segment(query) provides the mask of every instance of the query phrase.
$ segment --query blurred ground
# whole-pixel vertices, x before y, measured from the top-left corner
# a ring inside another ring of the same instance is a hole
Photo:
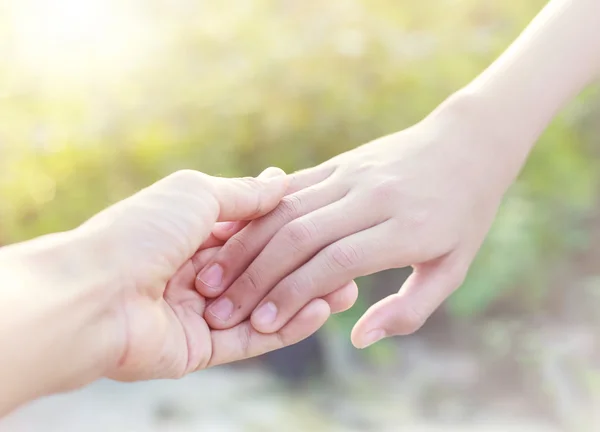
[[[293,394],[283,391],[269,375],[256,370],[237,370],[217,369],[193,375],[179,381],[151,382],[126,385],[108,381],[99,382],[83,390],[74,393],[47,398],[22,409],[0,423],[0,432],[189,432],[196,431],[233,432],[251,432],[358,431],[387,432],[405,430],[413,432],[553,432],[558,430],[545,425],[522,419],[490,414],[469,423],[427,423],[410,415],[410,400],[406,389],[398,388],[359,397],[351,393],[328,394],[327,389],[304,390]]]

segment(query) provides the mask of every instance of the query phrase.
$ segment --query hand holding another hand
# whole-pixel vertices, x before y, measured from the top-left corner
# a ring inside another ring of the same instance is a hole
[[[0,357],[0,379],[5,397],[0,399],[0,415],[25,401],[42,395],[76,388],[103,376],[125,381],[181,377],[189,372],[254,356],[295,343],[309,336],[322,326],[332,312],[349,308],[356,301],[357,289],[353,282],[322,299],[310,300],[280,331],[270,334],[260,334],[246,321],[226,330],[211,330],[203,317],[207,301],[194,287],[195,275],[220,248],[226,239],[243,226],[244,222],[221,224],[217,221],[247,221],[267,213],[278,204],[287,187],[287,178],[280,170],[268,169],[260,178],[230,179],[216,178],[193,171],[183,171],[170,176],[100,213],[73,231],[55,234],[0,249],[0,303],[5,307],[0,315],[0,346],[13,347]]]
[[[120,325],[116,329],[123,342],[120,363],[109,370],[109,376],[123,380],[180,377],[192,371],[254,356],[297,342],[313,333],[326,321],[332,309],[348,308],[355,301],[356,289],[352,283],[331,296],[327,301],[316,299],[304,306],[285,328],[275,334],[260,334],[245,321],[227,330],[211,331],[203,318],[206,300],[194,287],[195,275],[218,250],[225,240],[243,225],[235,224],[229,230],[219,229],[218,221],[244,221],[263,215],[276,206],[286,188],[286,178],[281,170],[270,168],[258,179],[221,179],[190,171],[185,171],[169,177],[95,217],[80,229],[92,231],[98,229],[104,237],[110,232],[107,244],[122,261],[120,301],[114,311]]]

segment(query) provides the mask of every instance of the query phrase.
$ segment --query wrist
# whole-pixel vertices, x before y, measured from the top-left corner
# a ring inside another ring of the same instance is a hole
[[[597,0],[570,1],[566,0],[556,0],[549,3],[516,40],[499,58],[466,87],[450,97],[428,118],[443,124],[441,138],[450,133],[459,138],[467,156],[481,166],[476,172],[479,180],[491,176],[503,187],[507,187],[515,178],[533,146],[543,131],[562,107],[597,76],[600,65],[600,40],[598,36],[598,15],[600,4]],[[463,129],[456,133],[455,128]]]
[[[438,131],[436,142],[450,142],[455,147],[451,150],[460,160],[459,164],[463,174],[469,176],[468,181],[486,188],[486,193],[493,190],[502,196],[515,180],[526,160],[537,138],[532,129],[521,129],[513,128],[496,106],[493,99],[484,92],[467,87],[453,94],[426,118],[423,122]]]
[[[107,268],[100,269],[95,264],[94,242],[77,231],[72,231],[44,237],[28,242],[7,247],[0,250],[0,307],[4,309],[0,315],[0,349],[5,353],[0,360],[0,381],[3,389],[0,401],[0,413],[5,412],[24,402],[43,395],[73,389],[99,378],[119,359],[121,343],[118,337],[115,319],[111,307],[115,304],[117,277]]]

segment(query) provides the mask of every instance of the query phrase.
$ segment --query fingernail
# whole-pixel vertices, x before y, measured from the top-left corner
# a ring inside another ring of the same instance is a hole
[[[270,167],[266,169],[257,177],[260,179],[265,179],[278,177],[286,175],[284,171],[282,169],[275,167]]]
[[[219,299],[212,304],[211,304],[209,308],[209,312],[218,319],[223,322],[228,321],[231,317],[233,312],[234,306],[231,300],[225,297]]]
[[[363,340],[363,344],[361,348],[366,348],[384,338],[385,338],[386,334],[384,330],[380,329],[376,329],[369,331],[365,336]]]
[[[223,222],[219,224],[222,231],[231,231],[237,224],[237,222]]]
[[[268,325],[274,322],[276,318],[277,314],[277,308],[273,302],[267,302],[258,308],[254,313],[252,317],[252,321],[259,325]]]
[[[226,222],[217,222],[213,228],[213,233],[223,233],[228,232],[232,230],[237,226],[238,222],[234,221],[230,221]]]
[[[200,272],[200,273],[197,277],[198,280],[208,287],[213,288],[217,288],[221,286],[223,275],[223,268],[218,264],[214,264],[209,267]]]

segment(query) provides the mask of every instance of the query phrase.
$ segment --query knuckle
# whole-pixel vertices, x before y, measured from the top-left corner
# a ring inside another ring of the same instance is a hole
[[[398,185],[396,180],[392,179],[385,179],[380,181],[372,187],[371,194],[376,203],[387,202],[394,199],[397,194]]]
[[[282,288],[285,293],[285,297],[299,298],[303,298],[306,292],[310,291],[310,287],[307,283],[303,283],[298,277],[289,277],[282,282]]]
[[[256,272],[249,268],[240,276],[239,283],[241,287],[241,291],[246,293],[249,291],[255,293],[262,293],[261,286],[261,280],[258,272]]]
[[[363,254],[361,248],[355,245],[349,244],[342,245],[340,244],[334,244],[328,248],[326,253],[327,261],[333,269],[340,269],[347,270],[352,268],[359,264],[363,258]]]
[[[297,195],[293,194],[284,197],[276,208],[275,212],[277,216],[286,222],[295,218],[301,214],[302,202],[301,198]]]
[[[427,228],[431,229],[430,225],[432,220],[431,216],[431,212],[426,207],[420,207],[414,206],[406,215],[403,219],[403,224],[405,229],[408,229],[414,232],[420,231]]]
[[[302,250],[314,240],[318,235],[315,225],[309,222],[295,220],[284,227],[282,231],[282,235],[286,242],[293,246],[296,250]]]
[[[236,257],[240,257],[245,255],[249,253],[249,248],[246,242],[242,236],[238,235],[235,235],[229,239],[223,248],[223,253],[229,256]]]

